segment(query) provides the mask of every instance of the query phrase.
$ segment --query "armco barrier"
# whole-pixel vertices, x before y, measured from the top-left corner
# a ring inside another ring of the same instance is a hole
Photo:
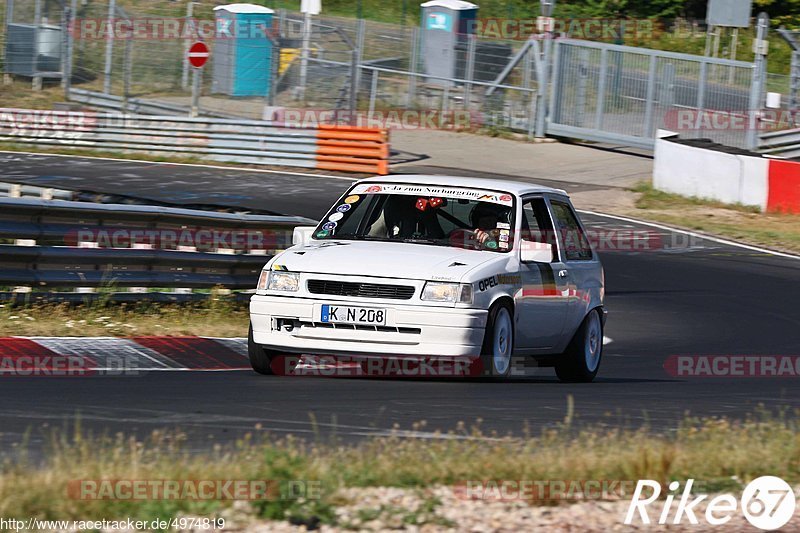
[[[126,100],[119,96],[81,89],[70,88],[69,101],[86,105],[94,109],[110,112],[121,112],[144,115],[177,115],[190,116],[191,107],[148,99],[130,98]],[[223,118],[237,118],[230,116],[214,115]]]
[[[800,213],[800,162],[768,158],[746,152],[732,153],[697,145],[697,141],[680,141],[673,137],[662,137],[656,141],[654,159],[654,187],[659,190],[686,196],[716,200],[724,203],[756,206],[766,212]]]
[[[51,111],[0,108],[0,142],[72,147],[121,152],[144,152],[150,154],[189,156],[211,161],[261,165],[276,165],[373,174],[387,174],[389,151],[387,130],[334,125],[306,127],[278,126],[262,121],[204,118]]]
[[[759,151],[764,154],[782,157],[796,157],[800,156],[800,128],[793,128],[781,130],[762,132],[759,137]]]
[[[215,287],[230,289],[254,289],[260,270],[274,253],[291,246],[293,228],[316,223],[312,220],[301,217],[233,214],[164,207],[92,203],[24,198],[0,198],[0,240],[11,244],[0,244],[3,265],[0,269],[0,287],[21,291],[75,288],[90,290],[102,287],[128,287],[145,298],[147,288],[209,289]]]

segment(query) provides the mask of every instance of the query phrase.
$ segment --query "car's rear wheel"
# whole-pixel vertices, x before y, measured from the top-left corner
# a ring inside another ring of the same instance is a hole
[[[506,303],[499,303],[491,308],[487,320],[487,325],[482,350],[481,359],[483,375],[487,377],[504,378],[509,375],[512,363],[514,340],[513,312],[510,305]]]
[[[602,356],[603,344],[603,327],[599,310],[594,309],[587,315],[564,353],[557,357],[555,363],[556,374],[561,381],[570,382],[590,382],[594,379],[598,372]]]
[[[251,365],[254,371],[260,374],[267,375],[274,374],[271,366],[272,360],[275,354],[271,351],[266,349],[262,346],[254,343],[252,323],[249,328],[248,339],[248,354]]]

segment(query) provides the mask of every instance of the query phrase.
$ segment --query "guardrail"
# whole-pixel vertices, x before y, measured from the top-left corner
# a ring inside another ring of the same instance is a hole
[[[190,116],[191,107],[149,99],[131,98],[126,99],[120,96],[82,89],[70,88],[68,100],[106,111],[146,115],[179,115]],[[204,113],[204,115],[225,118],[236,118],[236,117],[217,114]]]
[[[303,217],[232,214],[166,207],[104,204],[25,198],[0,198],[0,243],[0,287],[5,286],[8,292],[23,293],[71,289],[75,292],[90,293],[102,288],[127,288],[133,298],[145,298],[150,289],[176,288],[175,292],[190,293],[192,289],[254,289],[261,269],[273,254],[290,246],[294,227],[316,223]]]
[[[245,164],[290,166],[335,171],[387,174],[389,153],[388,132],[383,129],[321,124],[310,127],[279,126],[269,122],[237,119],[203,118],[52,111],[0,108],[0,142],[72,147],[122,152],[135,152],[196,157],[204,160]]]
[[[770,155],[791,158],[800,157],[800,128],[764,132],[760,134],[759,143],[759,152]]]

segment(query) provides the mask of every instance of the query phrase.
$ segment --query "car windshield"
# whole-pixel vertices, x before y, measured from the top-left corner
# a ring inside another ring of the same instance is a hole
[[[503,192],[455,187],[444,187],[423,185],[370,183],[356,185],[330,211],[315,230],[313,238],[325,240],[366,240],[413,243],[492,251],[502,253],[513,249],[514,207],[514,196]]]

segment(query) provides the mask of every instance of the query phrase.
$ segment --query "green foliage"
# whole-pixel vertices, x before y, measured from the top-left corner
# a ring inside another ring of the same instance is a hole
[[[784,26],[791,29],[796,29],[800,28],[800,0],[755,0],[753,6],[754,13],[765,11],[771,18],[771,23],[772,27]]]

